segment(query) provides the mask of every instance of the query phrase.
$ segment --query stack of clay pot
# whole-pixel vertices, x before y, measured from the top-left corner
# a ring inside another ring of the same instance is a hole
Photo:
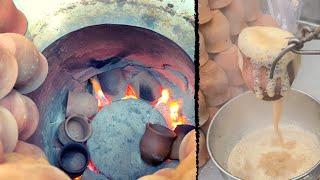
[[[0,126],[0,142],[1,146],[0,151],[6,153],[10,153],[16,151],[23,154],[25,152],[31,155],[42,154],[42,151],[33,145],[22,142],[28,140],[36,130],[39,122],[39,113],[36,104],[28,97],[24,95],[37,89],[44,81],[48,72],[48,64],[46,58],[40,53],[32,42],[22,35],[13,33],[4,33],[0,35],[0,115],[1,119]]]
[[[238,37],[242,30],[249,26],[278,26],[275,20],[269,15],[262,13],[259,0],[199,0],[199,41],[200,47],[199,51],[200,73],[200,90],[198,94],[199,110],[199,124],[202,131],[206,134],[207,130],[212,119],[222,105],[232,98],[248,90],[245,84],[239,64],[239,62],[242,62],[243,56],[238,47]]]

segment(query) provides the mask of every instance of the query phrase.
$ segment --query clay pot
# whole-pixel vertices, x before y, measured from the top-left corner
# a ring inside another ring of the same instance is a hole
[[[269,79],[269,74],[270,68],[274,58],[278,55],[283,48],[287,46],[288,42],[288,37],[294,37],[291,33],[277,28],[269,27],[263,27],[260,26],[247,28],[239,35],[239,48],[243,55],[243,62],[239,61],[239,66],[243,77],[247,86],[250,90],[254,90],[254,79],[258,79],[260,81],[259,86],[262,94],[256,93],[258,98],[269,101],[277,100],[281,98],[281,90],[282,78],[276,78],[276,82],[275,93],[273,97],[270,97],[266,91],[267,83]],[[294,66],[294,62],[300,59],[298,55],[289,52],[282,58],[281,63],[287,63],[287,69],[289,80],[289,85],[291,85],[294,79],[297,70]],[[265,65],[255,66],[257,59],[259,59],[259,62]],[[253,74],[254,70],[257,70],[258,75]],[[255,49],[254,51],[251,49]]]
[[[44,80],[47,74],[48,70],[48,65],[46,61],[45,57],[40,54],[39,53],[36,47],[30,40],[23,36],[18,34],[10,33],[5,33],[0,35],[0,41],[11,38],[15,46],[11,46],[6,46],[15,57],[18,65],[18,75],[17,80],[15,86],[16,89],[21,90],[20,92],[24,94],[28,93],[39,87]]]
[[[30,138],[36,130],[39,122],[39,113],[38,109],[36,105],[29,97],[21,95],[23,96],[21,96],[26,106],[27,112],[27,116],[26,120],[25,127],[19,134],[19,139],[24,141]]]
[[[16,33],[24,35],[26,33],[27,29],[27,20],[25,16],[21,11],[17,9],[13,2],[13,0],[0,0],[0,33],[4,33],[9,32]]]
[[[152,102],[159,99],[161,97],[161,93],[162,87],[160,83],[154,76],[154,75],[149,72],[145,71],[143,71],[139,73],[132,78],[130,84],[132,84],[132,86],[137,94],[137,96],[141,99],[151,102]]]
[[[107,94],[114,96],[120,95],[120,93],[122,98],[123,95],[121,94],[123,90],[124,88],[125,90],[127,83],[123,71],[120,69],[112,69],[114,70],[107,71],[97,75],[97,77],[100,83],[102,91]]]
[[[89,152],[85,146],[81,144],[75,143],[72,143],[65,145],[60,152],[58,156],[58,163],[60,168],[65,172],[72,178],[75,178],[81,176],[86,169],[88,165],[90,160],[90,156]]]
[[[232,46],[230,36],[230,26],[228,21],[226,17],[218,10],[215,10],[211,11],[213,17],[211,21],[207,23],[200,26],[200,30],[205,40],[205,46],[207,50],[208,53],[218,53],[223,51],[227,49]]]
[[[205,136],[206,135],[211,122],[213,119],[213,118],[218,111],[220,109],[216,107],[210,107],[209,109],[208,107],[209,116],[208,121],[205,122],[205,124],[203,124],[200,128],[203,133],[204,131]]]
[[[199,126],[201,126],[208,120],[209,116],[209,114],[205,98],[201,90],[200,89],[198,93],[199,101],[198,99],[199,105]]]
[[[25,127],[25,126],[27,119],[28,110],[24,101],[21,94],[18,92],[14,90],[12,90],[7,96],[2,99],[0,99],[0,105],[10,111],[14,117],[17,123],[18,127],[18,132],[20,133]]]
[[[186,134],[188,134],[191,130],[195,129],[195,126],[191,125],[183,124],[177,126],[174,131],[176,133],[177,137],[174,141],[172,145],[170,157],[170,159],[179,159],[179,150],[181,142]]]
[[[6,153],[12,152],[14,150],[18,140],[18,127],[15,119],[13,115],[6,109],[2,107],[0,107],[0,120],[1,118],[0,125],[0,140],[2,143],[3,147],[3,151]]]
[[[170,178],[174,176],[175,172],[175,170],[171,168],[163,168],[159,170],[154,173],[153,175],[161,176],[163,177]]]
[[[15,148],[14,152],[35,158],[36,159],[42,158],[46,159],[45,153],[38,147],[32,144],[27,143],[22,141],[18,141],[18,142]]]
[[[190,131],[184,138],[181,143],[179,151],[179,160],[181,161],[188,157],[189,155],[193,153],[196,154],[196,145],[197,147],[196,138],[196,131],[194,130],[192,131]],[[209,157],[206,146],[205,140],[205,136],[201,130],[199,130],[199,134],[200,134],[198,142],[199,146],[198,160],[199,160],[198,166],[201,167],[208,161]]]
[[[211,9],[218,9],[223,8],[229,5],[232,1],[233,0],[209,0],[209,4]]]
[[[141,158],[147,163],[151,165],[157,165],[163,162],[170,155],[171,149],[173,142],[177,135],[171,130],[162,125],[156,124],[147,123],[145,132],[141,139],[140,144],[140,150]]]
[[[31,78],[25,83],[18,85],[15,86],[15,90],[16,89],[23,94],[26,94],[31,92],[37,89],[42,85],[46,78],[48,73],[48,64],[47,60],[43,54],[39,52],[39,66]]]
[[[208,0],[199,0],[198,2],[198,6],[199,20],[199,24],[204,24],[211,20],[212,18],[211,11],[210,13],[210,8]]]
[[[69,91],[68,95],[68,99],[66,112],[66,116],[68,117],[74,114],[77,114],[82,115],[88,118],[93,117],[98,111],[98,103],[97,99],[90,94],[86,92],[75,92]]]
[[[242,0],[242,2],[244,9],[245,14],[245,18],[247,22],[251,22],[256,20],[263,15],[262,14],[260,3],[260,0]]]
[[[199,59],[200,67],[201,67],[205,64],[206,64],[209,59],[208,53],[207,53],[205,45],[205,41],[203,36],[201,32],[198,31],[199,37]]]
[[[230,99],[229,85],[228,78],[226,74],[214,61],[210,60],[209,60],[207,64],[204,66],[200,68],[200,89],[202,90],[204,97],[205,95],[206,102],[208,107],[212,107],[220,105]]]
[[[277,22],[272,16],[267,14],[264,14],[257,19],[256,20],[249,23],[248,22],[249,26],[260,26],[275,27],[280,27],[280,26]]]
[[[0,70],[0,99],[6,96],[12,89],[13,88],[18,76],[18,65],[16,60],[14,56],[8,51],[1,46],[0,47],[0,65],[1,63]]]
[[[90,123],[89,124],[89,119],[83,116],[74,114],[70,116],[67,119],[61,123],[58,129],[58,138],[60,142],[64,145],[74,142],[80,143],[84,143],[91,137],[92,133],[92,127]]]
[[[243,5],[241,0],[233,0],[231,4],[223,9],[221,10],[228,20],[230,25],[230,32],[231,36],[237,35],[247,26],[245,18],[245,13]]]
[[[234,86],[238,86],[244,84],[244,81],[241,74],[238,63],[239,59],[240,59],[241,62],[242,56],[237,46],[236,45],[232,45],[229,49],[220,53],[219,53],[215,56],[214,57],[215,61],[219,67],[221,67],[227,75],[229,80],[229,84]]]

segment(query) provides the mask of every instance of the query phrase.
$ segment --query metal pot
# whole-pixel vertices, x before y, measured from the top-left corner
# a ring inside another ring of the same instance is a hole
[[[234,98],[227,103],[218,111],[210,125],[207,135],[207,147],[212,160],[216,165],[225,179],[241,180],[229,173],[227,169],[227,162],[229,154],[235,145],[246,134],[257,129],[272,125],[272,106],[271,102],[257,100],[252,92],[247,92]],[[281,124],[294,124],[313,133],[320,138],[320,101],[303,92],[298,90],[291,90],[289,94],[284,99],[284,110],[282,115]],[[320,162],[304,174],[292,179],[316,179],[320,174]]]

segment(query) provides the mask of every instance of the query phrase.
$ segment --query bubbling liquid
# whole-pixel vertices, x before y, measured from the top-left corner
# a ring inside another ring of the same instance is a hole
[[[278,135],[274,134],[274,129],[270,127],[250,133],[242,138],[240,142],[235,145],[229,156],[227,164],[229,172],[242,179],[249,180],[282,180],[286,180],[301,175],[313,167],[320,159],[320,145],[318,139],[312,134],[294,126],[286,126],[281,129],[283,137],[283,143],[279,143]]]

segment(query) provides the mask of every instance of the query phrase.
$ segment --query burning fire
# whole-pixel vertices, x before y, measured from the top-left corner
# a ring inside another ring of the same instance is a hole
[[[111,102],[111,98],[105,95],[102,90],[101,87],[100,83],[99,82],[96,78],[91,78],[90,81],[92,83],[94,94],[96,98],[98,101],[98,109],[100,110],[105,106],[110,104]]]
[[[74,180],[81,180],[81,176],[78,177],[74,178],[72,179]]]
[[[177,125],[183,124],[187,123],[187,121],[183,115],[182,112],[181,108],[182,102],[181,100],[173,100],[171,97],[170,91],[167,89],[163,89],[161,93],[162,94],[160,98],[158,100],[155,106],[163,115],[169,128],[174,129],[175,129]]]
[[[131,99],[129,98],[134,99],[138,99],[138,97],[134,89],[131,85],[128,85],[126,89],[125,96],[121,99]]]

